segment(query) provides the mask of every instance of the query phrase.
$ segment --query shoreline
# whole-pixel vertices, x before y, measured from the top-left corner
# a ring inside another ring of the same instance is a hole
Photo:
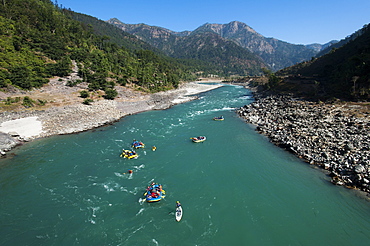
[[[356,109],[351,108],[357,105],[348,105],[344,104],[338,105],[313,102],[288,96],[268,96],[262,97],[255,95],[256,101],[237,110],[238,115],[248,123],[256,126],[256,131],[263,135],[267,136],[273,144],[290,152],[304,161],[320,168],[328,174],[333,184],[360,191],[366,193],[368,199],[370,195],[370,119],[367,111],[363,114],[359,113],[355,115]]]
[[[268,137],[273,144],[290,152],[304,161],[319,168],[329,176],[333,184],[363,192],[368,199],[370,195],[370,118],[366,111],[360,118],[353,115],[354,110],[344,104],[338,105],[313,102],[288,96],[265,96],[259,95],[254,91],[255,101],[238,109],[236,113],[249,124],[255,125],[257,132]],[[183,84],[177,89],[151,94],[126,100],[102,100],[95,102],[91,105],[83,105],[81,102],[37,111],[26,110],[19,112],[0,112],[0,156],[5,157],[7,152],[14,148],[32,140],[57,135],[72,134],[90,130],[116,122],[126,116],[152,110],[163,110],[182,103],[197,99],[197,94],[222,87],[222,81],[216,80],[212,81],[189,82]],[[253,92],[253,88],[249,88],[244,83],[244,86]]]
[[[202,82],[189,82],[180,85],[178,89],[156,93],[129,99],[125,98],[118,100],[100,100],[95,102],[91,105],[85,105],[79,102],[74,104],[50,107],[44,110],[36,110],[12,111],[0,113],[0,156],[6,156],[6,152],[26,142],[55,135],[63,135],[81,132],[93,129],[119,121],[123,117],[134,114],[151,110],[161,110],[169,108],[175,105],[197,99],[197,94],[218,88],[222,86],[221,84],[205,84]],[[222,81],[218,80],[208,81],[214,83],[221,83]]]

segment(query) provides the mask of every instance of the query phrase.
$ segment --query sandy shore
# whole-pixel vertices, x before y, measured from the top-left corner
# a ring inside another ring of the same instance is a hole
[[[30,138],[40,136],[43,131],[42,130],[42,122],[38,120],[38,117],[27,117],[25,118],[17,119],[4,122],[0,125],[0,132],[9,133],[7,134],[15,135],[19,135],[23,137],[24,138]]]
[[[152,110],[166,109],[176,104],[183,103],[197,98],[195,95],[203,92],[215,89],[222,86],[221,84],[206,84],[195,82],[189,82],[181,85],[178,89],[147,95],[137,96],[133,98],[121,97],[116,100],[100,100],[95,102],[90,105],[85,105],[81,103],[62,105],[58,107],[52,107],[45,110],[13,112],[3,112],[0,116],[0,149],[2,156],[7,151],[25,141],[29,141],[33,139],[56,135],[75,133],[88,130],[114,122],[125,116],[145,111]],[[216,80],[211,82],[221,83],[221,81]]]

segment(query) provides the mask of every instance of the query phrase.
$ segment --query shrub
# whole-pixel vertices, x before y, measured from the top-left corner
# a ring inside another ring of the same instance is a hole
[[[28,108],[28,107],[32,107],[34,106],[33,104],[34,102],[30,97],[26,96],[23,98],[23,102],[22,105]]]
[[[47,102],[48,101],[44,100],[38,99],[38,103],[39,105],[44,106]]]
[[[83,103],[83,104],[87,105],[91,105],[91,102],[93,102],[93,99],[88,98],[84,100]]]
[[[12,103],[16,103],[20,101],[20,97],[10,98],[12,97],[7,97],[6,101],[5,99],[5,104],[7,105],[11,105]]]
[[[80,97],[83,98],[88,98],[90,96],[88,91],[84,90],[82,91],[80,91]]]
[[[66,86],[73,87],[77,85],[77,82],[75,81],[68,81],[66,84]]]
[[[105,93],[104,98],[107,99],[113,100],[118,94],[118,92],[114,89],[107,88],[105,91]]]

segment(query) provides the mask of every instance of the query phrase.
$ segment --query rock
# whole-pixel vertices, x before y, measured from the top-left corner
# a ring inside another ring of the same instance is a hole
[[[20,135],[16,132],[13,131],[8,133],[11,137],[19,137]]]
[[[14,147],[20,144],[20,142],[15,139],[8,134],[0,132],[0,149],[1,155],[5,155],[7,151],[8,151]]]
[[[347,114],[343,111],[343,107],[330,104],[309,102],[304,100],[295,99],[288,96],[268,96],[259,98],[253,103],[242,107],[236,111],[248,123],[255,125],[258,132],[267,136],[273,144],[292,152],[310,164],[317,165],[337,175],[332,182],[338,185],[369,191],[366,180],[370,180],[370,123],[369,118],[357,118],[353,115]],[[361,174],[361,178],[358,178],[357,174]]]
[[[361,165],[356,165],[354,169],[355,172],[358,173],[365,173],[366,172],[365,168]]]

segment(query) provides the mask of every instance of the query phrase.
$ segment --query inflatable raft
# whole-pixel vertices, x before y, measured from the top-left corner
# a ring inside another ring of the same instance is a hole
[[[144,194],[146,201],[150,203],[153,202],[157,202],[161,200],[161,199],[165,197],[165,192],[162,188],[162,185],[153,183],[149,186],[148,186],[147,190]]]
[[[144,148],[145,146],[145,144],[139,141],[135,140],[134,140],[132,144],[132,147],[137,149],[140,148]]]
[[[193,142],[197,143],[202,142],[203,142],[207,139],[206,138],[205,136],[200,136],[196,137],[193,137],[191,138]]]
[[[138,154],[134,151],[128,150],[123,149],[121,155],[119,156],[125,158],[130,159],[134,159],[138,158]]]

